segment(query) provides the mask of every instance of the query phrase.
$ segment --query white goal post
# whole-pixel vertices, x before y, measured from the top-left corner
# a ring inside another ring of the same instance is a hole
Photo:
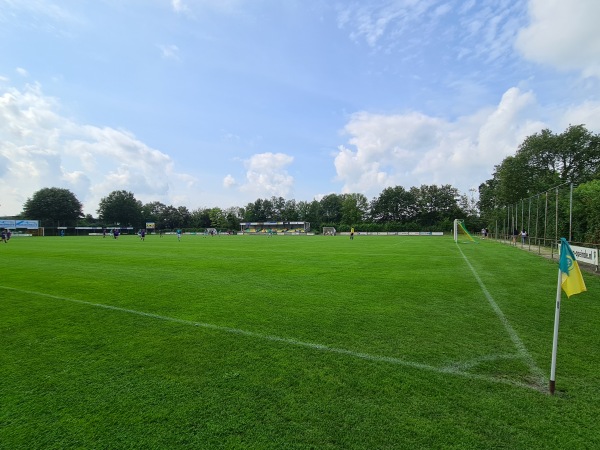
[[[453,234],[454,242],[458,242],[458,228],[460,220],[458,219],[454,219],[453,226]]]
[[[336,234],[336,229],[333,227],[323,227],[323,233],[324,237],[326,235],[335,236]]]
[[[459,219],[455,219],[454,221],[453,232],[454,241],[458,243],[459,235],[459,234],[466,238],[472,242],[476,242],[468,231],[465,225],[464,220]]]

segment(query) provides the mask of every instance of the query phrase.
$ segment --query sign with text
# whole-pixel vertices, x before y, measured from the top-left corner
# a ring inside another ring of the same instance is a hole
[[[1,219],[0,222],[0,228],[15,228],[15,221],[13,220],[7,220]]]
[[[37,220],[16,220],[15,223],[15,228],[38,229],[39,227],[39,221]]]
[[[596,249],[576,246],[571,245],[571,248],[578,262],[581,262],[594,265],[598,265],[598,252]]]

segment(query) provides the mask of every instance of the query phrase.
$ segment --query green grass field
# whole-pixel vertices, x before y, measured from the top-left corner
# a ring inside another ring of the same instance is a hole
[[[0,247],[2,274],[0,281],[0,449],[86,449],[267,448],[366,449],[394,448],[551,449],[600,448],[600,327],[600,278],[584,273],[588,291],[568,300],[563,295],[555,396],[548,393],[558,263],[493,241],[455,244],[450,237],[368,237],[246,236],[202,237],[148,236],[144,242],[131,235],[117,239],[97,237],[14,238]]]

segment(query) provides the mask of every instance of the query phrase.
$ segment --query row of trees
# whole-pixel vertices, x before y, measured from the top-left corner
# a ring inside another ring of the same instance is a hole
[[[399,186],[387,188],[377,197],[370,201],[362,194],[328,194],[319,201],[314,200],[310,202],[290,200],[279,197],[255,200],[244,207],[220,208],[201,208],[190,212],[185,206],[176,207],[158,202],[143,203],[135,198],[134,194],[125,190],[114,191],[100,201],[98,209],[99,218],[82,215],[82,205],[70,190],[59,188],[45,188],[38,191],[26,202],[21,216],[40,219],[42,226],[50,227],[82,225],[111,226],[118,224],[122,226],[144,227],[146,222],[155,222],[158,229],[171,229],[180,228],[203,229],[210,227],[235,230],[244,222],[287,221],[308,221],[317,230],[324,226],[335,226],[341,230],[348,229],[352,226],[367,230],[422,230],[442,227],[449,228],[454,218],[463,216],[470,203],[466,197],[460,197],[457,189],[449,186],[424,185],[407,190]]]
[[[281,197],[259,199],[244,206],[225,209],[217,207],[189,211],[187,207],[167,205],[160,202],[143,203],[135,198],[134,194],[125,190],[114,191],[100,201],[97,218],[82,215],[82,205],[68,189],[46,188],[36,192],[24,205],[22,218],[39,218],[45,227],[83,225],[111,226],[117,224],[123,226],[144,227],[146,222],[155,222],[158,229],[190,228],[195,229],[214,228],[236,230],[244,222],[285,221],[309,221],[313,229],[318,230],[323,226],[334,226],[343,232],[353,226],[366,231],[398,231],[450,229],[453,218],[465,218],[470,229],[490,228],[505,214],[504,207],[566,183],[576,183],[574,218],[579,241],[600,242],[600,136],[590,132],[582,125],[575,125],[557,135],[547,129],[526,138],[514,156],[509,156],[496,166],[492,178],[479,185],[479,202],[472,196],[460,195],[457,189],[449,185],[424,185],[407,189],[401,186],[388,187],[370,201],[361,193],[325,195],[321,200],[305,201],[287,200]]]

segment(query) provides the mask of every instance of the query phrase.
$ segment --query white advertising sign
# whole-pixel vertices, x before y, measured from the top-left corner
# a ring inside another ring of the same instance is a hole
[[[17,228],[38,229],[39,227],[39,221],[35,220],[16,220],[15,223],[15,227]]]
[[[15,228],[15,221],[13,220],[7,220],[1,219],[0,222],[0,228],[6,229],[9,228]]]
[[[593,265],[598,265],[598,252],[596,249],[574,246],[570,246],[578,262],[581,262]]]

